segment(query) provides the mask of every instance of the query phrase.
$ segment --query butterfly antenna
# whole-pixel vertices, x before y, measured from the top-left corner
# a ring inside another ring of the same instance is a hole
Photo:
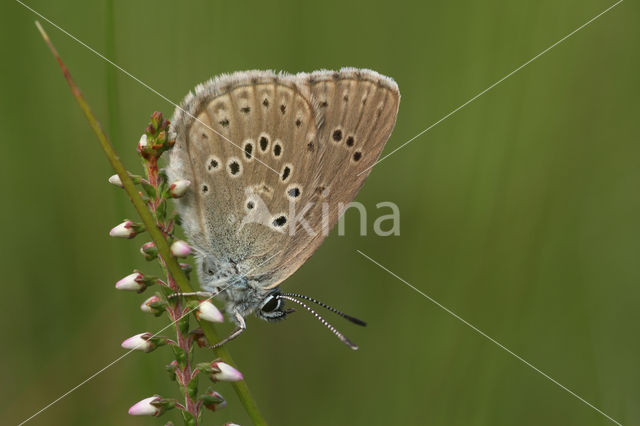
[[[358,346],[353,343],[328,322],[321,316],[310,307],[303,302],[287,295],[279,295],[278,298],[289,300],[298,304],[302,306],[306,309],[311,313],[337,337],[344,343],[354,350],[358,350]]]
[[[286,296],[295,297],[307,300],[317,304],[334,313],[358,325],[362,326],[366,326],[366,322],[359,319],[346,314],[318,300],[311,297],[299,294],[286,293],[281,296]]]

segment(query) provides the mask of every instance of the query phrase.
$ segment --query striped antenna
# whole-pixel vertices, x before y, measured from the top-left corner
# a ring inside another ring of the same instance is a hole
[[[332,312],[337,314],[342,317],[358,325],[362,326],[366,326],[366,322],[359,319],[346,314],[318,300],[311,297],[299,294],[289,293],[285,293],[281,296],[287,296],[300,298],[317,304]]]
[[[303,302],[287,295],[282,294],[277,296],[279,298],[289,300],[298,304],[302,306],[306,309],[311,313],[337,337],[344,343],[354,350],[358,350],[358,346],[353,343],[328,322],[321,316],[310,307]]]

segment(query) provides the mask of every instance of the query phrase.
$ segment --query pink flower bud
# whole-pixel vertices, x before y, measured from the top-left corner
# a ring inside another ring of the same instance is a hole
[[[121,347],[127,349],[134,350],[138,350],[146,352],[152,351],[156,346],[153,342],[149,340],[152,336],[152,334],[148,332],[144,332],[133,336],[129,338],[122,342]]]
[[[146,260],[153,260],[157,258],[158,252],[157,248],[153,242],[146,242],[148,243],[143,244],[140,249],[141,255],[142,253]]]
[[[220,323],[224,322],[224,318],[222,314],[214,304],[209,301],[201,301],[197,309],[195,314],[198,320],[202,320],[210,322]]]
[[[126,220],[110,230],[110,236],[114,237],[125,238],[131,238],[135,237],[135,236],[144,229],[142,227],[129,220]]]
[[[169,187],[169,191],[170,195],[174,198],[178,198],[183,196],[186,192],[191,184],[192,183],[188,180],[178,180],[170,185]]]
[[[190,255],[191,253],[191,249],[189,245],[184,241],[180,240],[174,241],[170,248],[172,254],[177,257],[186,257]]]
[[[116,289],[120,290],[135,291],[140,291],[142,290],[147,286],[143,283],[144,275],[138,272],[135,272],[119,280],[115,285]]]
[[[125,187],[124,186],[118,174],[113,174],[108,180],[108,182],[112,184],[121,188]]]
[[[242,373],[233,367],[223,362],[214,362],[210,363],[213,370],[211,377],[212,381],[240,381],[244,379]]]
[[[142,400],[130,407],[128,413],[134,416],[156,416],[160,413],[161,409],[151,404],[154,402],[159,402],[162,398],[156,395]]]
[[[150,297],[146,300],[140,305],[140,308],[143,312],[157,314],[161,312],[160,310],[155,307],[152,306],[152,304],[156,304],[162,302],[161,298],[156,295]]]

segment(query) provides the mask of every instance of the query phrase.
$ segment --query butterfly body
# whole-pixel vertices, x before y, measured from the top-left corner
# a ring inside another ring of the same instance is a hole
[[[273,290],[265,289],[264,283],[269,280],[263,276],[250,276],[246,273],[241,273],[239,268],[250,270],[250,268],[238,267],[238,263],[232,259],[217,259],[207,255],[199,255],[197,259],[202,287],[213,294],[217,294],[227,303],[226,312],[238,313],[243,318],[256,310],[265,298]]]
[[[255,310],[263,319],[284,318],[284,301],[273,297],[279,294],[277,286],[309,258],[338,220],[342,209],[354,198],[379,155],[395,124],[400,96],[394,81],[373,71],[343,67],[341,71],[319,71],[292,75],[267,71],[248,71],[219,76],[199,86],[185,98],[171,120],[176,139],[167,170],[170,180],[187,179],[193,183],[186,195],[176,202],[185,231],[197,254],[198,269],[203,289],[219,294],[227,301],[227,309],[237,321]]]

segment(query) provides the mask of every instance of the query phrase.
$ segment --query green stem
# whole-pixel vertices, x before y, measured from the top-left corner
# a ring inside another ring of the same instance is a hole
[[[193,290],[175,258],[171,255],[169,245],[160,230],[156,227],[156,223],[141,197],[109,140],[96,119],[78,87],[73,80],[68,69],[63,62],[48,36],[37,20],[36,25],[42,36],[58,63],[70,88],[75,99],[79,105],[98,139],[109,161],[123,183],[124,188],[156,246],[159,253],[165,261],[167,268],[183,292],[192,292]],[[234,389],[248,414],[256,425],[266,425],[266,422],[260,413],[254,400],[250,394],[247,384],[243,381],[232,382]],[[220,340],[216,331],[210,323],[203,321],[199,324],[209,342],[216,342]],[[232,358],[224,346],[215,349],[216,355],[228,363],[233,365]]]

